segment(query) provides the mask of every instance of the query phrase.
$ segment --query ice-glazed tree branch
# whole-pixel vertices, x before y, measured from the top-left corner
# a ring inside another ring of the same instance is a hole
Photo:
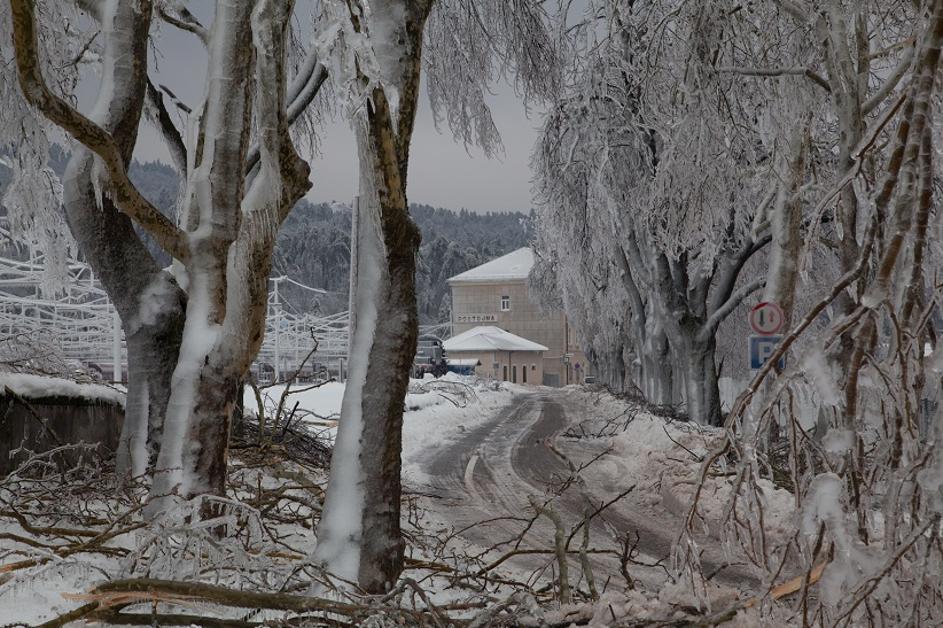
[[[64,129],[100,158],[107,169],[110,179],[113,197],[118,207],[149,233],[159,245],[175,258],[185,262],[190,256],[188,244],[181,230],[152,204],[145,199],[129,179],[120,148],[111,135],[50,90],[43,77],[39,58],[37,25],[35,19],[35,0],[10,0],[12,13],[16,61],[21,88],[27,101],[50,120]]]
[[[828,81],[822,76],[810,69],[805,67],[783,68],[759,68],[737,67],[722,67],[717,69],[717,72],[738,74],[748,76],[771,77],[787,76],[791,75],[796,76],[804,76],[808,78],[827,92],[831,92],[831,87]]]
[[[209,33],[207,30],[186,7],[180,6],[178,2],[175,1],[167,3],[173,7],[169,11],[166,5],[158,5],[158,13],[162,20],[175,27],[193,34],[206,46],[209,40]]]
[[[881,87],[861,105],[862,113],[867,115],[884,102],[886,98],[890,95],[900,82],[912,65],[914,56],[914,47],[910,46],[906,51],[891,74],[885,80]]]
[[[285,90],[285,32],[288,27],[294,1],[261,0],[254,10],[252,19],[253,37],[257,52],[255,106],[258,130],[262,183],[278,193],[273,197],[261,200],[270,204],[275,210],[273,218],[280,223],[285,218],[296,202],[310,187],[308,165],[297,153],[292,142],[289,130],[292,121],[287,113]],[[278,82],[274,89],[266,89],[268,81],[277,76]],[[310,79],[320,81],[318,85],[322,84],[324,79]],[[319,63],[318,69],[324,69]]]
[[[289,126],[293,125],[312,103],[320,91],[328,77],[328,70],[326,66],[318,61],[313,49],[307,55],[299,70],[288,89],[286,119]],[[260,148],[257,143],[251,147],[247,155],[246,173],[252,173],[258,164],[260,155]]]
[[[711,313],[703,328],[700,333],[701,337],[705,340],[715,334],[721,322],[730,314],[749,296],[766,285],[766,277],[755,277],[752,281],[745,284],[738,290],[730,296],[725,303]]]
[[[422,58],[423,36],[432,5],[434,0],[417,0],[408,4],[410,15],[406,22],[407,37],[416,47],[415,53],[411,55],[404,71],[402,86],[403,92],[400,96],[400,107],[397,113],[397,146],[401,175],[404,181],[407,179],[410,147],[419,100],[420,74],[422,70]]]
[[[149,117],[157,127],[164,139],[174,164],[180,173],[186,174],[187,150],[180,133],[169,113],[164,103],[162,94],[148,78],[146,90],[146,100]]]

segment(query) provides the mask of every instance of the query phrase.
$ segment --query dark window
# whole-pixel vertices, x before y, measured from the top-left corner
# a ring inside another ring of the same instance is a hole
[[[527,383],[527,369],[526,365],[523,365],[522,370],[522,381],[523,383]]]
[[[513,364],[512,369],[512,381],[513,383],[517,383],[517,366]]]
[[[506,381],[508,380],[508,368],[505,364],[505,366],[503,366],[503,380]]]

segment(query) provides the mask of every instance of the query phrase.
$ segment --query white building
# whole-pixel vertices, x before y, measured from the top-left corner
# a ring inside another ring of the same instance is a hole
[[[560,310],[543,308],[528,293],[527,279],[534,262],[533,251],[529,248],[522,248],[448,279],[452,298],[451,322],[453,335],[460,337],[477,328],[484,329],[473,334],[481,343],[486,338],[497,341],[496,329],[522,341],[543,347],[542,351],[531,348],[526,359],[531,360],[526,383],[556,386],[582,382],[588,371],[587,361],[564,313]],[[482,374],[508,381],[523,383],[524,350],[520,350],[520,360],[511,355],[511,362],[480,358]],[[447,343],[445,348],[451,357],[464,358],[466,353],[454,353]],[[515,346],[513,341],[503,336],[504,346]],[[506,364],[509,368],[506,375],[503,368]],[[520,376],[515,378],[515,365]]]

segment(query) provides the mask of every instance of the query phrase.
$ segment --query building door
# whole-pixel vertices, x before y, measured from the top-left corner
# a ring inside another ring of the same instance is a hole
[[[504,381],[508,381],[508,369],[507,365],[503,365],[503,379]]]
[[[517,365],[513,365],[512,368],[512,383],[517,383]]]

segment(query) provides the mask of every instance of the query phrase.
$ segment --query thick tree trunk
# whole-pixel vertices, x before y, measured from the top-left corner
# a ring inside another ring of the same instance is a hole
[[[139,328],[130,333],[126,330],[128,361],[128,390],[124,421],[118,447],[116,462],[117,473],[123,477],[144,475],[156,462],[159,442],[171,389],[171,380],[176,363],[182,338],[183,316],[178,304],[170,316],[163,316],[151,325]]]
[[[231,280],[237,292],[250,292],[249,275],[230,276],[232,245],[242,236],[244,214],[276,204],[280,198],[261,194],[277,182],[268,179],[267,159],[262,161],[261,182],[245,194],[245,167],[251,125],[255,68],[255,39],[252,24],[253,3],[218,3],[208,45],[207,98],[201,118],[199,147],[201,151],[188,178],[187,218],[194,228],[187,238],[189,257],[186,261],[189,297],[181,351],[172,380],[172,390],[147,513],[152,516],[165,509],[171,496],[187,499],[202,494],[224,495],[229,426],[244,361],[233,361],[224,332],[228,323],[241,328],[248,334],[254,332],[245,320],[250,312],[231,303]],[[273,111],[256,111],[259,118],[276,114],[283,118],[283,85],[279,85]],[[271,133],[283,135],[280,118],[275,125],[261,124],[263,140],[268,145]],[[267,237],[273,239],[278,226],[277,212],[272,211]],[[276,65],[272,78],[283,80]]]
[[[623,358],[623,347],[621,342],[615,342],[610,345],[606,362],[606,382],[609,389],[615,392],[625,392],[627,375]]]
[[[363,526],[370,534],[365,534],[362,544],[358,579],[361,587],[370,592],[387,591],[394,585],[403,567],[404,544],[400,530],[401,463],[403,407],[418,338],[418,319],[415,285],[415,256],[419,241],[419,234],[404,208],[383,208],[383,212],[392,216],[392,229],[386,229],[388,274],[387,283],[379,297],[378,311],[383,313],[377,320],[374,342],[368,363],[363,398],[363,415],[371,418],[364,426],[361,454],[361,463],[365,479]]]
[[[229,365],[212,360],[200,371],[200,382],[191,418],[187,441],[189,450],[184,462],[193,474],[188,491],[192,495],[202,493],[225,496],[226,475],[228,463],[229,438],[232,415],[240,392],[239,387],[240,378]]]
[[[357,328],[351,343],[349,374],[325,507],[318,533],[319,543],[316,555],[338,576],[357,581],[363,590],[376,593],[389,590],[402,570],[404,546],[400,530],[402,419],[410,371],[418,338],[418,317],[415,289],[415,257],[420,234],[406,211],[404,194],[378,194],[378,187],[384,185],[372,144],[363,132],[359,141],[362,167],[361,192],[357,218],[360,230],[358,270],[353,299],[358,312]],[[400,196],[404,202],[381,204],[392,196]]]
[[[716,340],[712,337],[708,340],[690,339],[683,344],[685,351],[683,366],[685,375],[686,405],[688,417],[699,424],[718,426],[724,422],[721,410],[718,378],[715,360]]]
[[[369,593],[382,593],[393,587],[402,570],[404,546],[400,530],[402,419],[410,372],[418,337],[418,315],[415,290],[415,267],[420,235],[408,212],[406,189],[410,145],[419,93],[423,31],[431,5],[430,0],[395,1],[376,4],[374,18],[384,26],[375,44],[389,54],[398,51],[401,63],[385,66],[394,72],[383,81],[399,93],[394,111],[382,86],[373,89],[357,124],[361,176],[358,212],[359,254],[355,291],[357,320],[351,348],[350,372],[342,406],[341,424],[333,456],[330,483],[318,535],[317,558],[336,574],[356,582]],[[400,28],[389,28],[403,20]]]
[[[642,353],[643,380],[643,392],[647,400],[656,405],[666,406],[673,404],[673,378],[671,354],[667,336],[662,329],[648,332]]]
[[[798,195],[805,173],[806,135],[808,131],[804,130],[793,140],[790,150],[792,157],[787,166],[783,168],[783,182],[778,194],[771,219],[772,240],[767,284],[763,300],[777,303],[783,311],[785,316],[784,324],[788,329],[792,319],[799,276],[800,255],[802,248],[802,204]]]
[[[121,476],[139,475],[147,470],[159,434],[169,392],[169,384],[180,343],[186,297],[170,277],[161,270],[134,229],[130,218],[118,210],[110,198],[101,194],[101,174],[89,149],[80,146],[75,149],[64,177],[64,204],[67,222],[87,261],[104,287],[120,315],[128,344],[129,384],[125,421],[118,451],[117,470]],[[101,15],[105,53],[109,59],[92,118],[113,136],[126,165],[130,160],[137,134],[146,86],[148,32],[151,14],[151,2],[137,4],[115,4]]]

